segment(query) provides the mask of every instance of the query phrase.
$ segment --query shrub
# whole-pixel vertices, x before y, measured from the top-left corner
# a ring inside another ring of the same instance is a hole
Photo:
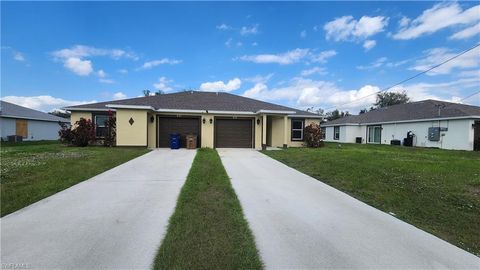
[[[63,123],[60,124],[61,128],[59,132],[60,140],[64,143],[68,144],[82,147],[86,146],[90,143],[95,141],[96,136],[95,135],[95,127],[90,119],[79,118],[81,119],[75,123],[75,128],[69,127]]]
[[[73,141],[74,135],[70,127],[70,126],[65,123],[61,122],[59,122],[60,128],[59,133],[58,131],[59,139],[63,144],[71,145]]]
[[[109,113],[109,117],[107,121],[106,122],[106,132],[105,137],[103,142],[104,146],[108,147],[112,147],[116,145],[116,118],[110,110]]]
[[[310,125],[306,126],[304,131],[305,135],[304,134],[305,139],[305,143],[307,147],[323,147],[324,143],[322,137],[322,131],[319,125],[317,124],[311,123]]]

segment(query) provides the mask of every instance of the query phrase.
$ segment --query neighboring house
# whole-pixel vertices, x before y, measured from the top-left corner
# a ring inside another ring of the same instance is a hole
[[[46,113],[20,106],[4,101],[0,101],[1,106],[0,111],[0,133],[2,140],[7,140],[7,137],[13,135],[22,136],[24,140],[54,140],[58,139],[58,132],[60,128],[59,122],[70,123],[69,119],[57,117]]]
[[[304,138],[304,126],[313,123],[320,124],[320,117],[312,113],[227,93],[187,91],[183,92],[89,104],[69,107],[64,109],[71,111],[71,122],[73,126],[80,118],[91,119],[97,126],[97,135],[101,140],[109,110],[115,113],[117,121],[116,140],[117,146],[146,146],[150,148],[169,146],[169,135],[178,132],[181,136],[181,146],[185,147],[185,137],[188,133],[197,135],[198,147],[223,148],[247,148],[264,149],[268,146],[279,147],[302,146]]]
[[[433,147],[445,149],[470,150],[480,150],[480,107],[433,100],[426,100],[404,104],[396,105],[371,111],[363,114],[345,117],[324,123],[322,127],[325,132],[325,141],[349,143],[391,144],[392,139],[403,144],[408,132],[413,134],[412,142],[413,146],[424,147]]]

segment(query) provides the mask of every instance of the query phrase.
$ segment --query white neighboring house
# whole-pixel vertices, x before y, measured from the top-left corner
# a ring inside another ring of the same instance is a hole
[[[9,136],[13,135],[22,136],[24,140],[55,140],[59,138],[58,134],[59,128],[60,130],[59,122],[69,124],[70,120],[52,115],[39,111],[20,106],[4,101],[0,101],[1,106],[0,111],[0,135],[3,141],[7,141]]]
[[[403,145],[408,145],[407,133],[412,132],[412,146],[421,147],[432,147],[445,149],[468,150],[480,151],[480,107],[434,100],[424,100],[405,104],[401,104],[379,109],[358,115],[349,116],[323,123],[322,128],[325,135],[325,141],[333,142],[352,143],[390,144],[399,143]]]

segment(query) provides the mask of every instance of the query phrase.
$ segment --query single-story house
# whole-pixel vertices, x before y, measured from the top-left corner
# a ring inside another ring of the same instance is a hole
[[[434,100],[425,100],[411,103],[396,105],[371,111],[363,114],[344,117],[321,124],[325,134],[325,141],[349,143],[394,144],[403,144],[411,146],[464,150],[480,150],[480,107]],[[410,136],[406,135],[410,132]]]
[[[58,132],[60,128],[59,122],[70,123],[69,119],[59,117],[46,113],[28,108],[17,105],[4,101],[0,101],[0,124],[1,140],[8,140],[8,136],[16,135],[21,137],[25,140],[58,140]]]
[[[145,146],[151,148],[169,147],[169,135],[178,132],[181,136],[181,147],[185,147],[185,135],[194,133],[197,137],[197,147],[222,148],[247,148],[264,149],[268,146],[277,147],[289,147],[302,146],[304,138],[304,127],[312,123],[320,124],[321,117],[315,114],[304,111],[223,92],[210,92],[187,91],[175,93],[81,105],[64,108],[71,112],[71,122],[73,126],[80,118],[91,119],[97,126],[97,136],[101,139],[109,112],[114,113],[116,117],[116,145],[121,146]]]

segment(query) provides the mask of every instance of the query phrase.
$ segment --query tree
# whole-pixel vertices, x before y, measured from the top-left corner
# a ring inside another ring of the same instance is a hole
[[[144,90],[143,91],[143,95],[146,97],[150,96],[151,91],[147,89],[146,89]]]
[[[112,147],[116,145],[116,118],[113,114],[112,111],[110,111],[108,112],[109,116],[108,120],[105,122],[106,126],[106,132],[103,144],[107,147]]]
[[[60,117],[64,118],[69,119],[71,115],[68,111],[56,110],[53,111],[48,113],[49,114],[59,117]]]
[[[381,92],[377,94],[376,102],[374,104],[374,109],[387,107],[389,106],[408,103],[411,99],[407,96],[406,91],[402,91],[400,92]]]
[[[337,109],[333,110],[335,111],[328,112],[325,114],[325,118],[329,121],[333,121],[333,120],[341,118],[346,116],[350,116],[351,115],[348,111],[342,112],[344,111],[340,111]]]
[[[152,93],[152,91],[147,89],[142,91],[144,96],[146,97],[155,95],[156,96],[164,94],[165,93],[161,90],[157,90],[157,91]]]

